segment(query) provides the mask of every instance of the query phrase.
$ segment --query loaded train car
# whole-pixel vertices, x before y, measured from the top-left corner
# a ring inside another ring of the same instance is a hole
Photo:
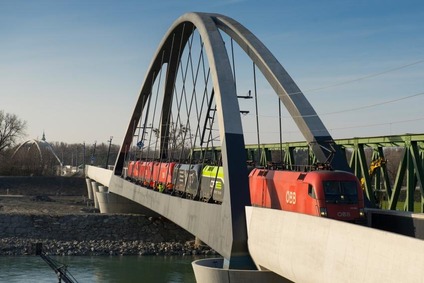
[[[164,190],[172,190],[173,186],[173,173],[176,163],[174,162],[167,163],[163,162],[154,162],[134,161],[129,162],[127,174],[128,178],[129,179],[135,182],[151,188],[156,189],[162,192]]]
[[[206,165],[202,171],[200,195],[200,199],[206,201],[212,201],[218,203],[222,203],[223,199],[225,186],[224,185],[224,175],[222,166],[214,166]]]
[[[348,172],[323,170],[304,172],[300,172],[280,170],[254,169],[249,176],[250,193],[252,205],[302,213],[312,215],[326,217],[334,219],[353,222],[362,220],[364,216],[364,196],[359,182],[356,176]]]
[[[163,190],[172,191],[173,187],[173,186],[172,180],[173,181],[172,175],[173,177],[174,168],[176,164],[175,162],[166,163],[162,162],[154,162],[153,165],[151,183],[151,187],[158,190],[161,192],[165,191]]]
[[[359,181],[356,176],[350,173],[341,171],[321,170],[305,172],[282,170],[273,170],[254,168],[249,168],[249,185],[252,205],[301,213],[346,221],[356,222],[364,219],[364,197]],[[201,164],[186,164],[135,161],[128,164],[128,176],[131,180],[160,191],[172,192],[177,195],[192,199],[198,199],[209,202],[222,203],[224,194],[224,180],[223,167],[207,165],[203,167]]]
[[[128,164],[126,174],[126,179],[131,180],[133,180],[133,176],[135,164],[138,161],[132,161],[128,162]]]
[[[178,164],[175,166],[173,179],[174,187],[174,191],[179,195],[184,195],[188,198],[194,199],[198,199],[209,202],[222,203],[223,197],[224,185],[223,168],[220,166],[213,166],[207,165],[203,167],[201,164]]]
[[[187,198],[194,199],[198,196],[198,191],[200,182],[200,178],[202,169],[202,164],[177,164],[174,168],[173,176],[173,180],[172,182],[174,185],[173,189],[176,194],[182,196],[186,196]]]

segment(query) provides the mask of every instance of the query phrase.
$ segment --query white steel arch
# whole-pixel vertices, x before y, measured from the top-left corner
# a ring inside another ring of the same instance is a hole
[[[246,166],[239,166],[246,163],[242,126],[236,92],[229,60],[221,35],[213,19],[209,14],[197,13],[188,13],[178,18],[169,29],[159,46],[146,76],[125,137],[115,167],[115,175],[121,175],[123,167],[124,158],[131,143],[135,130],[133,126],[138,123],[141,116],[141,111],[145,105],[148,97],[152,92],[153,83],[157,77],[162,66],[167,63],[167,79],[165,89],[165,100],[163,108],[162,123],[166,123],[166,119],[169,115],[165,110],[170,108],[166,106],[172,98],[175,75],[178,68],[178,58],[193,31],[197,29],[204,43],[212,78],[218,117],[221,140],[222,157],[226,188],[223,202],[218,211],[216,207],[204,204],[201,212],[194,213],[196,217],[185,229],[198,236],[227,259],[226,266],[233,268],[252,268],[252,262],[248,253],[246,224],[244,209],[245,205],[250,205],[250,200]],[[204,226],[201,222],[211,223],[208,231],[200,228]]]

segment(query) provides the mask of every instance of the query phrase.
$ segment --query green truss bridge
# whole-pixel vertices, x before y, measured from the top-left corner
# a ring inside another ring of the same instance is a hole
[[[406,211],[424,213],[424,191],[423,187],[424,181],[424,134],[407,134],[401,135],[339,139],[334,141],[346,155],[351,169],[362,182],[365,193],[370,202],[377,207],[390,210],[402,210]],[[312,165],[317,161],[307,142],[287,142],[245,146],[247,159],[256,165],[265,166],[272,164],[282,164],[288,169],[295,169],[301,164]],[[220,147],[216,147],[207,151],[197,148],[192,153],[197,156],[205,154],[210,158],[218,160],[220,155]]]

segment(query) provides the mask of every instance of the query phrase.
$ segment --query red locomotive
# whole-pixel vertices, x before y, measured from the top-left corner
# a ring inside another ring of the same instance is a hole
[[[356,176],[348,172],[340,171],[321,170],[306,172],[301,172],[280,170],[254,169],[249,176],[249,182],[251,199],[252,205],[272,208],[341,220],[354,222],[363,219],[364,215],[364,196],[359,182]]]

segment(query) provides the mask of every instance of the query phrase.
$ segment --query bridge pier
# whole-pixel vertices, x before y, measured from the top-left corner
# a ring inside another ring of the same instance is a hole
[[[194,261],[192,265],[197,283],[256,283],[260,282],[275,283],[288,283],[293,281],[284,278],[270,271],[251,270],[223,269],[224,262],[224,258],[209,258]]]
[[[87,191],[88,195],[88,199],[93,200],[93,192],[91,184],[92,180],[90,178],[86,178]]]
[[[143,214],[143,215],[159,217],[160,215],[129,199],[121,196],[117,194],[110,192],[107,187],[103,186],[99,186],[98,191],[94,194],[96,194],[96,198],[99,207],[100,213],[114,213],[137,214]]]
[[[92,181],[91,184],[93,196],[94,205],[98,210],[99,206],[96,193],[99,191],[98,188],[99,184],[95,181]]]

